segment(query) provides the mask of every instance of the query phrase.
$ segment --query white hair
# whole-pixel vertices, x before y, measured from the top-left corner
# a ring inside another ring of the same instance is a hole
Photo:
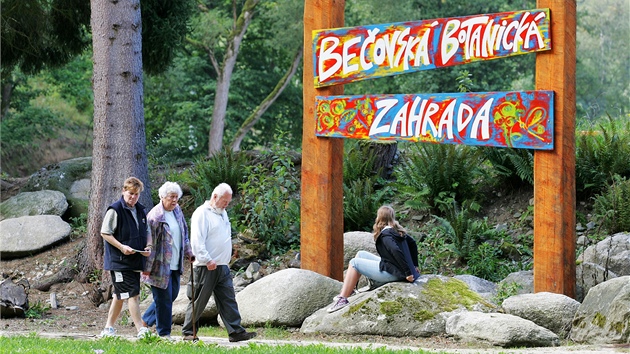
[[[177,183],[173,182],[167,181],[160,187],[158,193],[160,198],[163,198],[172,193],[176,193],[179,199],[182,197],[183,193],[181,188]]]
[[[232,189],[229,184],[225,183],[220,183],[219,185],[215,187],[212,193],[212,195],[217,195],[217,197],[220,197],[226,194],[233,194]]]

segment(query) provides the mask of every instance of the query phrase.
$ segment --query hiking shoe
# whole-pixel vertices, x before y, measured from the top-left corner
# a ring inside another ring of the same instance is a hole
[[[151,332],[150,332],[149,328],[145,327],[141,327],[138,331],[137,338],[143,338],[151,336]]]
[[[183,338],[181,338],[185,341],[196,341],[199,339],[196,336],[192,335],[183,335]]]
[[[257,333],[255,332],[251,332],[243,331],[245,332],[236,333],[229,335],[229,342],[236,342],[249,340],[255,337],[256,337]]]
[[[337,296],[335,299],[334,303],[331,307],[327,309],[327,312],[330,313],[337,311],[349,305],[349,301],[345,297],[341,296]]]
[[[116,336],[116,330],[112,327],[105,327],[100,334],[101,337],[112,337]]]

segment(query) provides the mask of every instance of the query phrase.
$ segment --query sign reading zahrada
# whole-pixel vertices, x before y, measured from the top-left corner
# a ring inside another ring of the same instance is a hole
[[[414,94],[317,97],[315,107],[317,113],[316,136],[379,140],[402,140],[424,142],[523,148],[549,150],[553,148],[553,136],[549,126],[553,127],[553,91],[528,91],[524,92],[501,92],[442,94]]]
[[[551,49],[549,34],[549,9],[530,10],[418,21],[321,30],[313,31],[314,81],[315,87],[319,87],[442,67],[458,65],[480,60],[488,60]]]

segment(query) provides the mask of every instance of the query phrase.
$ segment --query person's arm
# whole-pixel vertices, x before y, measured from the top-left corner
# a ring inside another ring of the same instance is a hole
[[[132,248],[119,242],[113,235],[101,233],[101,236],[110,244],[121,251],[123,254],[128,255],[135,253]]]
[[[189,229],[182,211],[179,205],[175,208],[175,212],[177,216],[178,221],[181,225],[180,226],[182,233],[182,250],[183,248],[185,258],[189,260],[191,263],[195,261],[195,257],[192,251],[189,233]]]
[[[140,253],[147,258],[145,262],[144,269],[142,273],[145,275],[149,275],[154,261],[156,256],[156,251],[153,251],[153,247],[154,239],[153,235],[156,235],[155,239],[157,239],[157,234],[160,223],[155,222],[147,217],[148,230],[147,235],[147,245],[144,250],[149,250],[148,254]]]

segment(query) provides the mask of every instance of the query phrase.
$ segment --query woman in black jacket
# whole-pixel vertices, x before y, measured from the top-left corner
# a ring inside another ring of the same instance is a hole
[[[334,298],[334,304],[326,311],[333,312],[345,307],[349,304],[348,298],[355,289],[361,275],[381,284],[397,281],[403,281],[413,282],[419,277],[418,264],[418,252],[415,240],[411,237],[406,235],[406,230],[396,221],[394,209],[389,206],[383,206],[378,209],[376,220],[372,229],[378,256],[366,251],[359,251],[356,256],[350,262],[340,294]]]

